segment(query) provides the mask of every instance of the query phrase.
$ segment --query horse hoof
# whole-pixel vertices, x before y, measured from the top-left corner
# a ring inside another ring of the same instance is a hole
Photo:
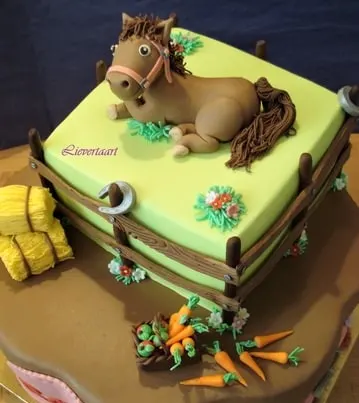
[[[169,134],[175,142],[177,142],[183,137],[183,133],[181,129],[178,127],[173,127],[169,132]]]
[[[181,157],[186,155],[189,154],[189,149],[186,147],[182,145],[176,145],[173,149],[173,156],[176,157]]]
[[[116,105],[114,104],[110,105],[109,105],[107,109],[107,117],[111,120],[116,120],[118,116],[117,113]]]

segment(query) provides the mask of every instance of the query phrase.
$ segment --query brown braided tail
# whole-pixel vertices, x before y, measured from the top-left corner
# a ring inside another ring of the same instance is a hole
[[[274,146],[278,139],[282,136],[295,135],[296,131],[293,125],[296,119],[296,109],[289,95],[286,91],[273,88],[269,83],[266,78],[260,78],[255,84],[256,91],[262,104],[263,110],[254,119],[251,124],[238,133],[232,141],[231,148],[231,157],[226,166],[234,169],[242,167],[246,167],[249,171],[252,162],[268,153]]]

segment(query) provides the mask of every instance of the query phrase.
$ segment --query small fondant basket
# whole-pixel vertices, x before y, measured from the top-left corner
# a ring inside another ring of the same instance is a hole
[[[161,350],[157,349],[152,356],[148,357],[142,357],[138,354],[137,350],[137,346],[142,342],[137,336],[137,332],[136,331],[138,327],[144,324],[152,325],[156,320],[159,323],[163,321],[169,323],[169,318],[167,318],[161,314],[157,314],[152,321],[146,321],[132,327],[132,331],[134,343],[134,347],[136,356],[136,362],[139,368],[145,371],[169,371],[174,364],[174,360],[170,353],[169,349],[164,343]],[[190,359],[185,353],[182,357],[182,364],[174,371],[180,370],[181,367],[183,367],[201,362],[202,358],[202,353],[200,348],[196,347],[196,355]],[[197,346],[198,339],[195,335],[193,338]]]

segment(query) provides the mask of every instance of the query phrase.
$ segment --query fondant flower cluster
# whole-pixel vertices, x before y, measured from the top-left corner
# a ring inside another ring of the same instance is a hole
[[[121,257],[116,257],[112,259],[108,266],[110,273],[114,275],[117,281],[122,281],[126,286],[134,282],[138,283],[142,281],[146,278],[146,274],[145,270],[135,266],[131,268],[123,264]]]
[[[181,33],[172,33],[171,36],[172,45],[174,46],[176,53],[180,54],[184,56],[187,56],[193,53],[203,46],[203,44],[199,36],[194,37],[189,33],[188,32],[185,36]]]
[[[197,220],[200,221],[208,220],[211,227],[215,227],[219,228],[223,231],[232,230],[239,222],[241,217],[246,211],[245,205],[243,204],[241,195],[236,193],[231,187],[217,186],[212,186],[208,191],[206,195],[200,194],[194,207],[199,213]]]
[[[340,176],[337,177],[334,181],[331,188],[334,192],[343,190],[347,187],[348,181],[348,176],[343,172],[341,172]]]
[[[231,331],[235,340],[237,335],[242,333],[242,330],[246,324],[250,316],[246,308],[240,308],[234,317],[233,321],[231,325],[229,325],[223,322],[222,313],[218,308],[213,308],[211,313],[207,320],[208,326],[222,335],[225,331]]]
[[[301,255],[304,254],[308,246],[309,241],[308,240],[307,231],[308,230],[304,229],[303,230],[300,237],[298,241],[294,243],[290,249],[288,249],[284,256],[285,257],[290,257],[288,256],[296,257]]]

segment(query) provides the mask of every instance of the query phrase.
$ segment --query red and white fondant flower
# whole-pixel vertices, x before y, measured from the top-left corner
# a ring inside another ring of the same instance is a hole
[[[226,212],[227,216],[231,218],[237,218],[239,214],[240,210],[238,204],[232,204],[227,207]]]
[[[213,191],[209,191],[206,196],[205,201],[206,204],[208,205],[212,205],[212,204],[219,196],[219,194]]]
[[[120,268],[120,275],[124,277],[131,277],[132,273],[132,269],[127,266],[123,265]]]

